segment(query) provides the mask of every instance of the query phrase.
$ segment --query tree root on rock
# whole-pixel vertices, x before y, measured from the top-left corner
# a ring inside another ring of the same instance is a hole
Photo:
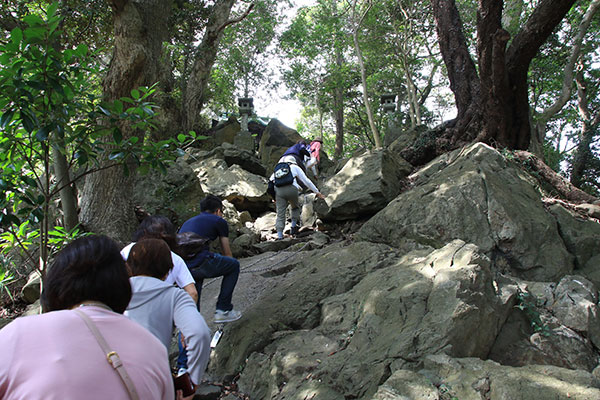
[[[539,179],[543,179],[547,183],[553,187],[559,195],[570,202],[578,204],[585,203],[596,203],[600,201],[599,199],[577,188],[564,178],[553,170],[535,155],[526,151],[515,151],[514,154],[516,158],[531,169],[531,170],[539,175]]]

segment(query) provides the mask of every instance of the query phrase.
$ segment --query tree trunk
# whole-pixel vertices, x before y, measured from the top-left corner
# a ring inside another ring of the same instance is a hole
[[[115,46],[107,75],[103,83],[104,97],[109,101],[130,95],[131,90],[142,85],[149,86],[159,80],[160,72],[162,43],[167,38],[167,21],[170,13],[172,0],[110,0],[109,3],[113,9],[114,19]],[[121,168],[110,168],[87,176],[82,193],[80,218],[87,230],[108,235],[121,242],[128,241],[133,230],[137,224],[131,199],[132,195],[133,175],[125,176]],[[124,124],[121,128],[124,137],[143,136],[143,132],[138,132]]]
[[[376,148],[381,148],[382,146],[381,139],[378,131],[375,125],[373,114],[370,103],[368,95],[368,89],[366,75],[366,69],[364,63],[363,57],[360,48],[358,40],[358,33],[355,29],[353,36],[355,49],[359,64],[360,71],[361,77],[363,100],[365,104],[365,107],[370,129],[373,136]]]
[[[195,50],[193,64],[185,92],[183,115],[184,117],[184,125],[186,130],[197,130],[200,113],[206,100],[206,90],[212,68],[216,59],[218,49],[223,33],[224,29],[227,25],[231,11],[235,0],[219,0],[214,3],[207,25],[205,33],[201,42]]]
[[[541,143],[545,137],[547,124],[550,119],[561,110],[571,97],[573,84],[574,67],[580,55],[583,40],[595,15],[600,8],[600,0],[593,0],[585,14],[578,28],[578,32],[573,42],[570,55],[567,63],[564,69],[562,86],[560,94],[550,106],[537,115],[537,120],[535,130],[536,140]]]
[[[357,0],[353,1],[352,22],[352,34],[355,51],[356,56],[358,60],[360,72],[362,88],[363,99],[370,129],[374,139],[375,147],[378,148],[382,148],[381,138],[375,124],[373,114],[368,95],[368,91],[366,69],[358,38],[358,32],[363,21],[371,7],[371,3],[370,2],[365,10],[359,18],[356,14],[357,12]]]
[[[336,129],[334,157],[336,161],[341,159],[343,155],[344,135],[344,96],[343,89],[337,84],[334,90],[333,106],[333,110]],[[338,50],[336,56],[336,65],[341,68],[343,61],[342,53]]]
[[[531,61],[538,51],[540,47],[574,4],[575,0],[541,0],[529,19],[514,39],[506,51],[505,47],[510,35],[501,26],[503,0],[479,0],[477,30],[478,37],[477,48],[480,76],[478,77],[474,64],[470,56],[462,30],[462,23],[454,0],[432,0],[433,11],[436,22],[441,52],[448,71],[451,89],[455,96],[458,113],[457,118],[449,123],[444,138],[454,146],[477,139],[497,146],[512,149],[526,149],[530,146],[531,133],[528,96],[527,73]]]
[[[481,132],[478,136],[479,140],[491,142],[492,138],[500,143],[506,143],[510,141],[510,134],[509,127],[511,123],[511,99],[505,59],[506,44],[511,36],[501,27],[502,9],[502,2],[495,0],[480,0],[480,5],[477,16],[478,38],[477,46],[481,87],[481,93],[484,119]]]
[[[64,154],[57,149],[53,149],[53,161],[54,171],[56,178],[56,186],[60,189],[59,194],[61,201],[61,207],[63,215],[63,226],[67,231],[71,231],[77,226],[79,222],[77,204],[77,199],[71,181],[68,163]]]
[[[590,167],[590,163],[594,156],[591,151],[591,147],[600,119],[600,112],[593,119],[589,110],[586,85],[584,77],[584,68],[583,61],[580,61],[577,71],[576,77],[578,104],[578,109],[583,125],[573,162],[570,181],[575,187],[580,188],[585,181],[585,172]]]
[[[462,22],[454,0],[432,0],[432,6],[442,57],[446,66],[451,90],[454,94],[457,110],[457,117],[448,123],[448,131],[452,144],[458,142],[459,144],[468,142],[474,139],[479,131],[481,123],[481,89],[475,66],[470,56],[463,30]]]

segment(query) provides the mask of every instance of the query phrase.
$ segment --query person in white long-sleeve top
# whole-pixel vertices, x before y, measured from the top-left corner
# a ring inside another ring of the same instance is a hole
[[[286,211],[289,203],[291,207],[291,234],[294,235],[298,232],[301,211],[299,204],[299,193],[302,189],[301,184],[315,193],[318,198],[324,199],[325,197],[306,175],[304,171],[297,164],[289,162],[279,162],[275,167],[274,172],[269,179],[274,182],[276,207],[277,214],[275,226],[278,240],[283,238],[283,232],[285,227]]]

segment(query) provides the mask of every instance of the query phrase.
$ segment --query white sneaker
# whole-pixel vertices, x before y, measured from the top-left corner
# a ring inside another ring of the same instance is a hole
[[[242,314],[240,311],[234,310],[226,311],[218,310],[218,308],[215,312],[214,317],[214,322],[217,323],[223,323],[235,321],[241,318]]]

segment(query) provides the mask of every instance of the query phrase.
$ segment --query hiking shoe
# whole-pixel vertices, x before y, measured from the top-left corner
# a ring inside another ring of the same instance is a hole
[[[293,236],[297,235],[299,230],[300,229],[296,226],[290,228],[290,234]]]
[[[218,310],[218,308],[215,312],[214,317],[214,322],[217,323],[223,323],[235,321],[241,318],[242,314],[240,311],[234,310],[226,311]]]

